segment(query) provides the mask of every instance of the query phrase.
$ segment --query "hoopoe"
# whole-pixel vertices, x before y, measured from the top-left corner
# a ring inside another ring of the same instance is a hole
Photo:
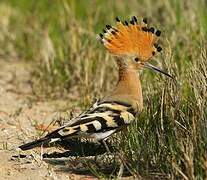
[[[152,27],[148,27],[145,17],[142,22],[138,24],[137,18],[133,16],[129,23],[128,21],[121,22],[117,16],[116,21],[116,28],[106,24],[106,27],[100,35],[100,39],[103,45],[111,54],[115,56],[115,59],[118,65],[119,75],[118,83],[110,95],[107,96],[93,104],[90,109],[67,123],[44,137],[20,146],[19,149],[26,150],[39,146],[47,144],[56,141],[61,141],[77,137],[85,137],[94,139],[98,141],[106,140],[111,135],[123,129],[135,120],[136,115],[142,111],[143,107],[143,101],[142,90],[139,75],[141,70],[145,67],[152,69],[171,77],[169,74],[150,64],[148,62],[152,57],[163,49],[157,44],[158,38],[161,34],[161,30],[156,30]]]

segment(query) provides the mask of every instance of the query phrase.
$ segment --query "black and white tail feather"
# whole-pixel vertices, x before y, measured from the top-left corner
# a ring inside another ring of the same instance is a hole
[[[118,131],[124,127],[132,122],[135,118],[136,114],[132,106],[126,103],[115,101],[105,101],[101,102],[97,101],[90,109],[77,117],[72,123],[70,122],[50,133],[44,137],[29,143],[19,146],[20,150],[26,150],[41,146],[47,145],[52,142],[61,141],[66,140],[71,138],[80,137],[92,138],[98,141],[103,140],[107,138],[112,134]]]

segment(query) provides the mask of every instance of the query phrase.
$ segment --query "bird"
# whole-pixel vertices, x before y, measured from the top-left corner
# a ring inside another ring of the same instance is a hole
[[[79,138],[91,138],[98,142],[105,142],[111,135],[124,129],[133,122],[138,114],[140,114],[143,108],[143,98],[140,78],[140,74],[143,69],[146,68],[157,71],[171,78],[171,75],[159,68],[149,63],[153,56],[159,53],[162,49],[158,42],[161,32],[153,27],[149,27],[146,18],[143,18],[139,23],[136,16],[132,16],[129,21],[121,21],[119,17],[115,17],[116,23],[115,27],[107,24],[102,33],[100,33],[98,38],[105,48],[114,58],[118,67],[118,80],[116,85],[112,92],[96,102],[86,111],[79,115],[45,136],[31,142],[18,146],[22,150],[26,150],[50,144],[52,142],[59,142],[78,137]]]

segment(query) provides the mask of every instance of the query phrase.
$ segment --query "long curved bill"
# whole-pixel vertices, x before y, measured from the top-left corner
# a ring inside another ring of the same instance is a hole
[[[147,63],[145,63],[144,67],[145,67],[152,70],[156,71],[165,75],[171,78],[173,78],[171,75],[166,72],[165,72],[161,69],[151,64]]]

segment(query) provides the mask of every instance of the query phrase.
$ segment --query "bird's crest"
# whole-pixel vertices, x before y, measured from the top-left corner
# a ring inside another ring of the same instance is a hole
[[[155,30],[155,28],[153,27],[148,27],[146,18],[143,19],[143,22],[139,23],[138,23],[137,19],[134,15],[129,22],[125,21],[121,22],[117,16],[116,20],[117,22],[116,27],[113,27],[109,25],[106,25],[106,27],[103,31],[103,33],[99,34],[100,38],[107,50],[111,53],[116,56],[121,56],[133,54],[138,55],[141,59],[146,60],[155,55],[157,51],[158,52],[159,52],[163,49],[157,44],[158,38],[160,36],[161,32],[160,30]]]

